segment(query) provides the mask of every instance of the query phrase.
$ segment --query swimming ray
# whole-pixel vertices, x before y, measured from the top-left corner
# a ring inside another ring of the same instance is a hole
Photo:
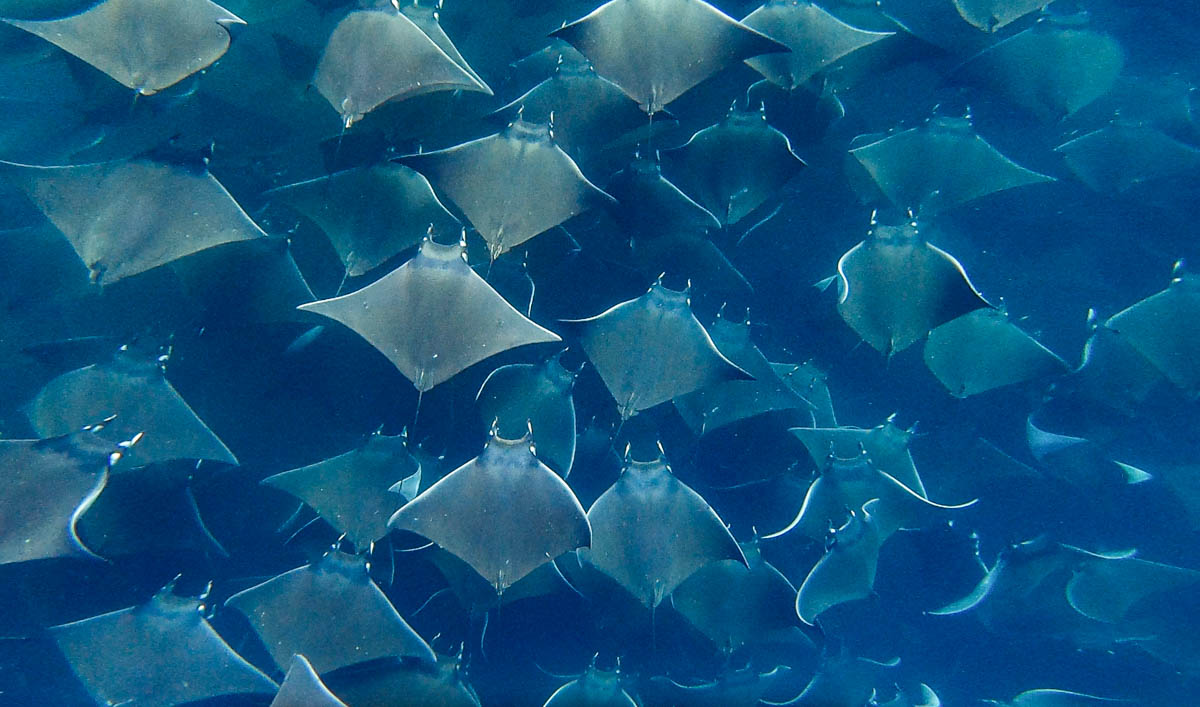
[[[192,299],[203,311],[205,325],[231,327],[267,323],[309,321],[295,307],[316,299],[293,256],[289,239],[285,237],[270,236],[224,244],[195,253],[168,264]]]
[[[508,439],[519,437],[530,429],[536,441],[537,457],[563,478],[568,478],[574,461],[576,442],[576,411],[572,392],[577,374],[561,366],[561,352],[538,364],[513,364],[496,369],[484,381],[476,397],[480,417],[486,425],[497,424],[497,435]]]
[[[413,631],[371,579],[364,559],[332,549],[316,562],[291,570],[230,597],[224,604],[244,614],[279,667],[289,665],[294,654],[303,654],[318,674],[384,657],[410,657],[433,664],[436,658],[429,646]]]
[[[965,20],[979,29],[988,32],[995,32],[1017,20],[1043,8],[1049,4],[1049,0],[954,0],[954,6]]]
[[[265,237],[265,233],[257,226],[210,173],[174,164],[138,158],[129,160],[62,167],[44,167],[0,162],[0,174],[25,194],[67,238],[90,271],[93,282],[106,285],[222,243]]]
[[[407,435],[387,436],[377,432],[371,435],[359,446],[340,455],[309,465],[267,477],[261,483],[284,491],[298,498],[312,508],[336,530],[352,542],[357,550],[363,551],[387,535],[389,518],[402,505],[414,497],[420,482],[421,466],[407,450]]]
[[[865,452],[873,467],[895,479],[918,496],[927,497],[926,492],[913,461],[909,445],[915,433],[915,427],[906,430],[896,425],[894,413],[883,424],[867,429],[847,426],[830,428],[818,427],[811,428],[797,427],[788,430],[803,443],[813,461],[819,468],[826,464],[830,458],[852,460]]]
[[[784,704],[808,707],[828,707],[832,705],[859,705],[868,704],[874,691],[874,687],[881,679],[884,669],[896,668],[901,660],[896,658],[883,662],[852,655],[843,644],[835,651],[827,647],[818,669],[802,693],[792,700]]]
[[[171,582],[145,604],[50,628],[50,634],[90,696],[102,705],[134,704],[162,707],[226,695],[274,694],[277,686],[266,675],[239,656],[218,634],[201,614],[204,599],[176,596]]]
[[[659,160],[643,157],[639,154],[624,168],[613,175],[605,188],[618,202],[614,215],[632,241],[660,238],[669,233],[678,231],[700,235],[720,229],[722,224],[716,217],[663,176]]]
[[[441,150],[402,157],[401,161],[424,175],[459,208],[488,244],[492,259],[586,210],[612,203],[613,199],[590,182],[566,153],[555,144],[548,125],[531,123],[518,118],[499,133]]]
[[[878,224],[873,216],[868,237],[841,257],[837,269],[839,289],[838,310],[844,320],[860,337],[878,351],[890,356],[902,351],[926,336],[930,330],[970,311],[990,306],[974,288],[961,265],[954,257],[929,243],[921,234],[916,220],[897,225]]]
[[[350,706],[422,705],[436,705],[440,707],[480,707],[480,699],[467,679],[467,671],[460,651],[459,655],[438,655],[436,664],[430,665],[403,660],[399,661],[391,660],[373,664],[358,669],[337,673],[327,678],[332,690]]]
[[[105,0],[80,13],[49,20],[28,20],[6,19],[7,23],[43,38],[95,67],[120,83],[146,96],[171,86],[214,63],[226,52],[230,44],[229,28],[234,25],[245,25],[244,21],[224,8],[206,0]]]
[[[385,102],[404,99],[429,92],[463,90],[491,94],[491,90],[461,66],[404,13],[392,7],[351,11],[338,23],[324,48],[313,81],[319,92],[342,118],[344,127],[348,128]]]
[[[770,54],[749,58],[744,61],[774,84],[785,90],[792,91],[802,87],[814,76],[853,52],[894,35],[894,32],[880,32],[864,30],[845,23],[816,4],[805,0],[769,0],[741,20],[743,24],[787,46],[791,53]]]
[[[924,359],[928,368],[954,397],[964,398],[1002,387],[1067,373],[1070,367],[1064,361],[1010,321],[1006,313],[996,309],[978,309],[939,326],[931,331],[925,344]]]
[[[651,704],[668,704],[701,707],[754,707],[766,703],[765,696],[790,670],[788,666],[780,665],[763,672],[751,664],[743,668],[733,669],[726,667],[714,680],[694,685],[684,685],[667,676],[656,676],[650,679],[651,684],[665,691],[662,700],[652,698],[648,700]]]
[[[302,655],[296,653],[276,696],[268,707],[346,707],[345,703],[338,699],[321,681],[308,660]]]
[[[493,355],[521,345],[561,341],[557,335],[524,317],[466,264],[465,243],[443,246],[427,238],[414,258],[371,285],[349,294],[298,307],[343,323],[381,352],[422,392],[428,391],[466,368]]]
[[[609,671],[598,668],[594,662],[580,677],[561,686],[548,698],[543,707],[636,707],[640,704],[625,690],[621,683],[620,669]]]
[[[579,551],[580,559],[615,580],[648,608],[656,607],[696,570],[710,563],[728,559],[747,565],[743,553],[717,514],[700,495],[674,477],[661,454],[658,459],[646,462],[629,459],[616,483],[597,499],[587,513],[592,529],[591,547]]]
[[[1021,167],[1003,155],[975,132],[969,120],[964,118],[936,117],[919,126],[856,146],[852,145],[850,155],[865,169],[884,196],[898,208],[911,210],[923,218],[996,192],[1027,185],[1053,181],[1052,177]]]
[[[668,290],[659,280],[641,297],[621,303],[594,317],[569,322],[581,326],[581,346],[615,400],[623,420],[641,411],[719,381],[748,378],[747,374],[721,355],[705,330],[691,311],[689,292]]]
[[[1047,15],[1032,27],[987,48],[961,66],[956,72],[962,79],[988,87],[1045,122],[1057,121],[1073,114],[1105,94],[1113,87],[1124,66],[1124,50],[1114,37],[1091,29],[1074,17]]]
[[[788,51],[786,47],[736,21],[703,0],[610,0],[587,15],[553,32],[552,36],[566,40],[584,54],[600,74],[616,83],[648,113],[653,114],[711,75],[740,60],[767,53]]]
[[[388,163],[338,172],[330,175],[270,190],[263,195],[267,198],[281,201],[313,221],[321,228],[340,257],[349,277],[358,277],[377,267],[406,249],[418,245],[430,230],[435,233],[453,233],[460,229],[459,223],[438,200],[426,178],[410,168]]]
[[[466,562],[499,593],[560,554],[588,544],[591,536],[588,520],[578,500],[563,480],[534,456],[534,444],[528,434],[514,441],[497,436],[494,427],[481,454],[449,474],[395,513],[388,524],[393,528],[410,531],[425,537]]]
[[[774,196],[805,164],[792,150],[788,138],[767,124],[765,113],[762,109],[740,110],[734,105],[721,122],[695,133],[684,147],[663,151],[661,156],[668,176],[725,226],[736,224]]]
[[[1118,120],[1104,127],[1075,138],[1055,148],[1060,153],[1073,173],[1087,186],[1100,193],[1124,193],[1135,186],[1187,172],[1194,172],[1200,165],[1200,149],[1176,140],[1150,125],[1130,123]]]
[[[1105,326],[1118,332],[1120,336],[1149,361],[1173,384],[1192,398],[1200,394],[1200,317],[1200,277],[1185,272],[1178,264],[1166,289],[1139,302],[1109,319]]]
[[[1103,323],[1093,326],[1092,333],[1084,347],[1081,365],[1065,380],[1070,390],[1084,397],[1090,402],[1130,415],[1148,400],[1159,388],[1166,390],[1171,385],[1162,372],[1121,334]]]
[[[1102,707],[1106,705],[1123,704],[1132,704],[1131,700],[1103,697],[1065,690],[1049,688],[1038,688],[1021,692],[1010,701],[983,700],[983,702],[1008,707]]]
[[[877,570],[879,550],[890,534],[890,529],[882,527],[874,515],[884,500],[872,499],[855,511],[850,512],[844,524],[827,526],[825,538],[826,551],[804,580],[795,598],[795,612],[806,624],[815,625],[819,615],[831,607],[871,596]]]
[[[1200,586],[1200,571],[1140,559],[1136,557],[1124,556],[1116,558],[1099,558],[1076,569],[1066,586],[1067,600],[1076,611],[1089,618],[1109,624],[1119,624],[1130,621],[1139,603],[1154,595],[1168,593],[1175,597],[1185,590],[1189,594]]]
[[[927,685],[922,682],[911,689],[897,685],[895,689],[895,696],[886,702],[875,700],[878,707],[942,707],[942,702],[936,693]]]
[[[47,383],[26,408],[26,414],[34,430],[42,437],[51,437],[70,433],[96,421],[115,415],[102,431],[105,437],[114,441],[128,440],[143,432],[145,437],[127,453],[125,466],[131,468],[156,462],[180,459],[208,460],[237,465],[237,459],[177,393],[165,376],[163,360],[146,359],[122,346],[108,361],[90,365],[61,375]]]
[[[791,390],[811,404],[815,428],[834,428],[838,426],[827,381],[827,374],[810,361],[801,364],[775,363],[770,364],[781,381],[785,383]]]

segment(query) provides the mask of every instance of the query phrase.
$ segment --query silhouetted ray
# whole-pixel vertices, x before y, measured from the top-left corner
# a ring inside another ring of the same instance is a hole
[[[553,34],[578,48],[591,62],[600,74],[616,83],[648,113],[653,114],[711,75],[737,61],[767,53],[788,51],[786,47],[739,23],[703,0],[611,0],[584,17],[557,30]]]
[[[353,169],[271,190],[263,196],[282,201],[311,219],[322,229],[341,258],[347,274],[352,277],[361,276],[406,249],[418,244],[430,230],[435,233],[454,233],[460,228],[457,221],[438,200],[426,178],[403,165],[383,164],[369,167]]]
[[[794,610],[796,589],[779,571],[762,557],[756,539],[740,546],[749,567],[735,560],[721,560],[707,565],[696,571],[676,588],[671,595],[671,605],[724,653],[731,654],[746,644],[785,640],[797,625]]]
[[[430,665],[406,660],[398,661],[385,661],[338,673],[327,678],[332,690],[351,707],[390,707],[396,705],[455,707],[479,707],[481,701],[468,681],[461,654],[457,656],[438,655],[436,665]]]
[[[301,306],[300,310],[311,311],[344,324],[377,348],[423,393],[479,361],[506,350],[526,344],[559,341],[559,337],[523,316],[468,266],[465,259],[465,242],[446,247],[426,238],[416,256],[381,279],[354,293]]]
[[[346,129],[386,101],[403,99],[429,92],[461,90],[482,92],[491,95],[491,90],[461,66],[405,14],[391,7],[380,9],[353,10],[337,24],[324,49],[312,83],[340,116]]]
[[[175,596],[172,582],[144,604],[51,628],[50,633],[90,696],[101,704],[175,705],[180,703],[234,694],[274,694],[276,684],[233,651],[202,616],[203,599]]]
[[[292,254],[289,238],[273,236],[223,244],[171,262],[169,266],[179,278],[190,296],[204,312],[206,324],[231,327],[276,322],[310,321],[295,310],[299,305],[312,302],[315,298]]]
[[[1176,386],[1193,398],[1200,393],[1200,277],[1184,272],[1178,264],[1166,289],[1141,301],[1109,319],[1105,326],[1114,330]]]
[[[1107,705],[1132,704],[1132,701],[1116,698],[1110,698],[1051,688],[1039,688],[1025,691],[1017,695],[1010,701],[983,700],[983,702],[1008,707],[1103,707]]]
[[[401,160],[424,175],[459,208],[488,244],[492,259],[586,210],[611,203],[612,199],[588,180],[568,155],[553,142],[549,125],[527,122],[518,118],[499,133],[442,150],[405,156]]]
[[[95,434],[100,425],[68,435],[39,440],[0,440],[0,540],[0,564],[69,556],[93,556],[80,540],[76,527],[79,519],[93,504],[108,480],[108,469],[122,454],[122,447]]]
[[[963,78],[988,87],[1047,122],[1059,120],[1074,113],[1105,94],[1112,88],[1124,65],[1124,50],[1114,37],[1082,26],[1075,18],[1047,15],[1033,27],[993,45],[966,62],[956,73]]]
[[[626,419],[641,411],[719,381],[747,378],[747,374],[722,356],[703,327],[691,312],[689,292],[669,290],[658,281],[641,297],[621,303],[594,317],[572,322],[582,325],[581,345],[615,400],[622,418]]]
[[[572,392],[576,375],[561,365],[561,352],[538,364],[514,364],[498,368],[486,378],[476,397],[480,417],[486,425],[497,424],[497,434],[507,439],[518,438],[530,429],[536,442],[537,456],[564,479],[569,475],[574,460],[576,443],[576,411]]]
[[[806,0],[770,0],[743,18],[742,23],[787,46],[791,51],[785,54],[769,54],[745,60],[747,64],[779,87],[789,91],[801,88],[815,75],[852,52],[892,36],[895,32],[876,32],[857,28],[843,22],[817,5]]]
[[[297,654],[293,658],[284,680],[280,685],[279,690],[269,707],[346,707],[345,703],[340,700],[323,684],[310,663],[303,655]]]
[[[723,121],[698,132],[682,147],[661,153],[669,177],[725,226],[735,224],[773,197],[781,187],[804,167],[805,163],[792,152],[788,138],[767,124],[765,113],[757,109],[742,111],[734,106]]]
[[[106,0],[81,13],[50,20],[36,21],[4,20],[12,25],[41,37],[97,68],[122,84],[143,94],[151,94],[173,85],[212,64],[224,54],[230,45],[229,26],[245,24],[240,18],[208,0]]]
[[[613,214],[633,241],[657,238],[672,232],[703,234],[721,228],[721,222],[662,175],[661,164],[655,159],[644,158],[638,155],[631,163],[611,177],[606,189],[619,203]]]
[[[909,447],[910,442],[915,433],[915,428],[905,430],[895,424],[894,413],[881,425],[868,429],[847,426],[829,428],[819,427],[809,428],[797,427],[790,430],[804,445],[818,469],[823,467],[831,457],[843,460],[852,460],[865,452],[873,467],[889,475],[919,496],[926,497],[925,489],[914,464]]]
[[[954,0],[954,6],[965,20],[981,30],[994,32],[1023,17],[1044,7],[1049,4],[1049,0]]]
[[[237,459],[178,394],[165,377],[162,362],[144,358],[124,347],[109,360],[66,373],[48,382],[26,408],[30,423],[39,436],[46,437],[68,434],[98,420],[116,416],[103,430],[104,437],[116,441],[128,440],[143,432],[145,437],[127,453],[126,464],[130,467],[177,459],[209,460],[237,465]]]
[[[564,481],[534,456],[534,445],[529,435],[511,441],[498,436],[493,428],[482,454],[444,477],[401,509],[391,519],[389,526],[422,535],[468,563],[500,593],[559,554],[589,544],[590,535],[588,520],[578,500]]]
[[[615,580],[647,607],[656,607],[696,570],[710,563],[730,559],[747,565],[742,552],[719,517],[701,496],[673,476],[664,458],[660,456],[657,460],[645,462],[627,459],[621,475],[615,484],[597,499],[587,513],[592,527],[591,548],[580,550],[580,558]]]
[[[1103,193],[1122,193],[1140,184],[1187,172],[1194,172],[1200,165],[1200,149],[1179,141],[1150,125],[1136,124],[1118,120],[1104,127],[1073,139],[1057,147],[1055,151],[1063,154],[1068,167],[1082,182],[1095,191]]]
[[[954,257],[927,242],[920,233],[915,220],[897,226],[877,224],[873,216],[868,238],[842,256],[837,266],[839,289],[838,310],[844,320],[872,347],[888,356],[902,351],[925,336],[931,329],[975,309],[989,306],[972,285],[962,267]]]
[[[953,396],[964,398],[1001,387],[1067,373],[1069,368],[1063,360],[1013,324],[1003,311],[992,309],[977,309],[931,330],[925,345],[924,360],[929,369]]]
[[[265,478],[261,483],[283,490],[300,499],[312,508],[335,529],[346,536],[361,552],[388,534],[387,521],[397,509],[415,495],[420,482],[421,467],[417,461],[407,450],[407,435],[387,436],[377,433],[369,436],[359,447],[327,460]]]
[[[371,579],[364,559],[332,550],[317,562],[291,570],[230,597],[225,603],[245,615],[278,666],[290,665],[293,654],[303,654],[318,674],[384,657],[412,657],[433,664],[436,659],[432,650],[409,626]]]
[[[1000,153],[975,132],[968,119],[939,117],[926,121],[923,125],[851,148],[850,153],[866,170],[887,199],[902,210],[907,209],[926,217],[995,192],[1031,184],[1053,181],[1051,177],[1021,167]]]
[[[66,167],[41,167],[0,162],[0,174],[22,191],[67,238],[91,273],[92,280],[103,286],[222,243],[266,236],[211,174],[174,164],[134,159]]]

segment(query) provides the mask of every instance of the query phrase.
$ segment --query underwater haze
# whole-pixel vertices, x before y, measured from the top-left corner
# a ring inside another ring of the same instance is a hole
[[[1200,691],[1200,260],[1194,217],[1200,188],[1200,6],[1176,0],[751,0],[0,0],[0,705],[378,705],[1058,707],[1192,705]]]

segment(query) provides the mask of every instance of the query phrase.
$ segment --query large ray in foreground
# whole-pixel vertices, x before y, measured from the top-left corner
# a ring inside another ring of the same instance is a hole
[[[523,316],[466,264],[464,243],[446,246],[427,239],[414,258],[366,288],[342,296],[303,305],[299,308],[333,319],[353,330],[386,356],[423,393],[473,364],[498,353],[525,344],[559,341],[559,337]]]
[[[787,47],[736,21],[703,0],[611,0],[584,17],[557,30],[553,34],[578,48],[591,62],[598,72],[618,85],[648,113],[656,113],[691,88],[723,68],[738,61],[763,54],[788,51]]]
[[[50,20],[33,21],[8,19],[9,24],[41,37],[90,64],[122,84],[143,94],[151,94],[173,85],[212,64],[224,54],[230,45],[229,26],[245,24],[240,18],[208,0],[107,0],[81,13]]]

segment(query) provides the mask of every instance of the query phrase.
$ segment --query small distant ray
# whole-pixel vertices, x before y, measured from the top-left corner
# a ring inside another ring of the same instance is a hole
[[[442,150],[400,157],[403,163],[422,173],[459,208],[487,243],[493,260],[503,253],[589,209],[611,204],[614,200],[590,182],[570,157],[554,143],[549,125],[530,123],[519,118],[498,133]]]
[[[839,289],[838,310],[844,320],[864,340],[878,351],[890,356],[902,351],[926,336],[930,330],[975,309],[990,306],[974,288],[961,265],[954,257],[932,245],[921,235],[915,220],[899,225],[876,224],[873,216],[868,238],[842,256],[837,267]]]
[[[804,580],[795,598],[795,613],[807,624],[814,625],[821,613],[834,606],[870,596],[873,590],[880,548],[890,534],[890,529],[881,527],[874,513],[884,501],[874,498],[855,511],[851,510],[843,525],[828,527],[825,540],[826,551]]]
[[[1138,185],[1189,172],[1196,172],[1200,165],[1200,149],[1179,141],[1150,125],[1130,123],[1118,120],[1104,127],[1073,139],[1055,148],[1056,152],[1061,153],[1072,172],[1088,187],[1100,193],[1123,193]]]
[[[1041,9],[1050,3],[1050,0],[954,0],[954,6],[965,20],[982,31],[994,32],[1031,13]]]
[[[264,194],[265,198],[281,201],[313,221],[321,228],[340,257],[349,277],[360,277],[408,248],[418,245],[430,230],[436,233],[452,233],[459,230],[460,224],[439,201],[425,177],[409,168],[395,164],[384,164],[352,169],[271,190]]]
[[[230,597],[225,604],[245,615],[279,667],[289,665],[294,654],[303,654],[318,674],[384,657],[410,657],[433,664],[436,658],[429,646],[413,631],[371,579],[364,558],[332,550],[319,560],[284,573]]]
[[[780,88],[790,91],[803,87],[814,76],[850,53],[892,36],[895,32],[879,32],[860,29],[845,23],[816,4],[805,0],[770,0],[742,19],[742,23],[787,46],[791,53],[770,54],[746,59],[746,63]]]
[[[1047,15],[1034,26],[989,47],[962,65],[955,73],[964,80],[986,86],[1045,122],[1057,121],[1073,114],[1107,93],[1114,85],[1124,66],[1124,50],[1114,37],[1089,28],[1077,18]]]
[[[561,554],[589,544],[591,533],[585,512],[567,484],[534,456],[534,445],[528,433],[522,438],[511,440],[500,437],[493,431],[480,455],[443,478],[395,513],[389,523],[390,527],[417,533],[465,561],[499,593]]]
[[[461,90],[480,92],[491,95],[491,90],[455,61],[424,31],[405,14],[392,7],[351,11],[336,26],[324,49],[313,81],[318,90],[341,117],[346,129],[383,103],[432,92]]]
[[[1139,302],[1109,319],[1105,326],[1113,330],[1156,367],[1170,382],[1193,398],[1200,395],[1200,277],[1183,271],[1182,267],[1177,267],[1166,289]]]
[[[526,318],[470,268],[465,259],[465,243],[443,246],[427,238],[415,257],[371,285],[349,294],[300,306],[300,310],[313,312],[337,321],[356,332],[387,357],[421,392],[428,391],[466,368],[496,354],[521,345],[561,341],[557,335]]]
[[[26,408],[26,415],[37,434],[46,437],[68,434],[98,420],[116,416],[103,430],[103,434],[114,441],[124,441],[144,432],[144,438],[127,453],[126,466],[135,467],[156,462],[183,459],[215,461],[233,465],[239,464],[237,459],[178,394],[164,375],[163,364],[122,347],[111,359],[63,374],[47,383]]]
[[[69,240],[97,283],[106,285],[222,243],[265,237],[264,233],[249,217],[222,186],[207,170],[199,173],[184,166],[138,158],[77,166],[43,167],[0,162],[0,174],[23,192]]]
[[[616,83],[648,113],[653,114],[705,79],[737,61],[767,53],[788,51],[786,47],[736,21],[703,0],[610,0],[586,16],[555,31],[551,34],[572,44],[588,58],[600,74]]]
[[[307,659],[302,655],[296,654],[276,695],[269,707],[346,707],[345,703],[338,699],[322,682]]]
[[[480,417],[485,425],[497,424],[497,434],[506,438],[519,438],[529,429],[536,441],[537,456],[563,478],[567,478],[574,462],[576,442],[576,413],[573,394],[576,373],[563,367],[560,352],[539,364],[513,364],[496,369],[484,381],[476,397]]]
[[[937,117],[919,126],[853,147],[849,152],[865,170],[889,201],[900,209],[908,209],[924,218],[993,193],[1030,184],[1054,181],[1052,177],[1021,167],[1000,153],[974,131],[969,119]]]
[[[909,447],[916,428],[905,430],[895,424],[895,415],[891,415],[883,424],[868,429],[846,426],[827,428],[819,426],[812,428],[797,427],[789,430],[803,443],[813,461],[819,468],[826,464],[831,457],[843,460],[852,460],[865,452],[874,468],[894,478],[917,495],[927,497],[924,486],[916,469]]]
[[[480,700],[467,678],[467,666],[460,655],[438,655],[436,664],[431,665],[405,660],[387,660],[349,671],[342,671],[328,677],[327,681],[333,691],[349,705],[435,705],[441,707],[480,707]]]
[[[619,670],[604,670],[597,667],[594,662],[580,677],[565,684],[556,689],[547,700],[543,707],[637,707],[640,703],[631,696],[621,684],[622,676]]]
[[[645,462],[628,459],[618,481],[598,498],[587,513],[592,527],[591,549],[580,550],[580,558],[616,581],[648,608],[656,607],[696,570],[710,563],[730,559],[746,565],[745,557],[723,522],[700,495],[674,477],[662,455],[656,460]]]
[[[416,494],[421,472],[420,463],[408,452],[406,435],[388,436],[377,433],[371,435],[357,448],[332,458],[265,478],[261,483],[284,491],[300,499],[312,508],[335,529],[353,543],[356,549],[362,551],[388,534],[387,523],[393,513]],[[393,492],[392,488],[409,490],[410,495],[406,496]]]
[[[6,19],[9,24],[41,37],[95,67],[120,83],[145,95],[156,93],[211,65],[225,54],[230,44],[229,26],[246,24],[243,20],[220,6],[206,0],[104,0],[84,12],[55,19],[37,21]]]
[[[201,615],[203,600],[175,595],[172,581],[145,604],[50,628],[50,634],[90,696],[99,703],[107,705],[130,704],[164,707],[227,695],[274,694],[277,686],[266,675],[236,654]]]
[[[687,291],[672,291],[657,281],[644,296],[618,304],[598,316],[570,322],[581,326],[581,345],[615,400],[622,418],[626,419],[641,411],[722,380],[744,379],[750,377],[722,355],[690,309],[690,298]]]
[[[930,370],[953,396],[963,398],[1002,387],[1067,373],[1070,367],[1063,360],[1012,323],[1004,312],[994,309],[977,309],[931,330],[925,345],[924,360]]]
[[[1058,689],[1048,688],[1038,688],[1025,691],[1017,695],[1010,701],[983,700],[983,702],[1004,707],[1104,707],[1108,705],[1133,704],[1132,700],[1104,697]]]

